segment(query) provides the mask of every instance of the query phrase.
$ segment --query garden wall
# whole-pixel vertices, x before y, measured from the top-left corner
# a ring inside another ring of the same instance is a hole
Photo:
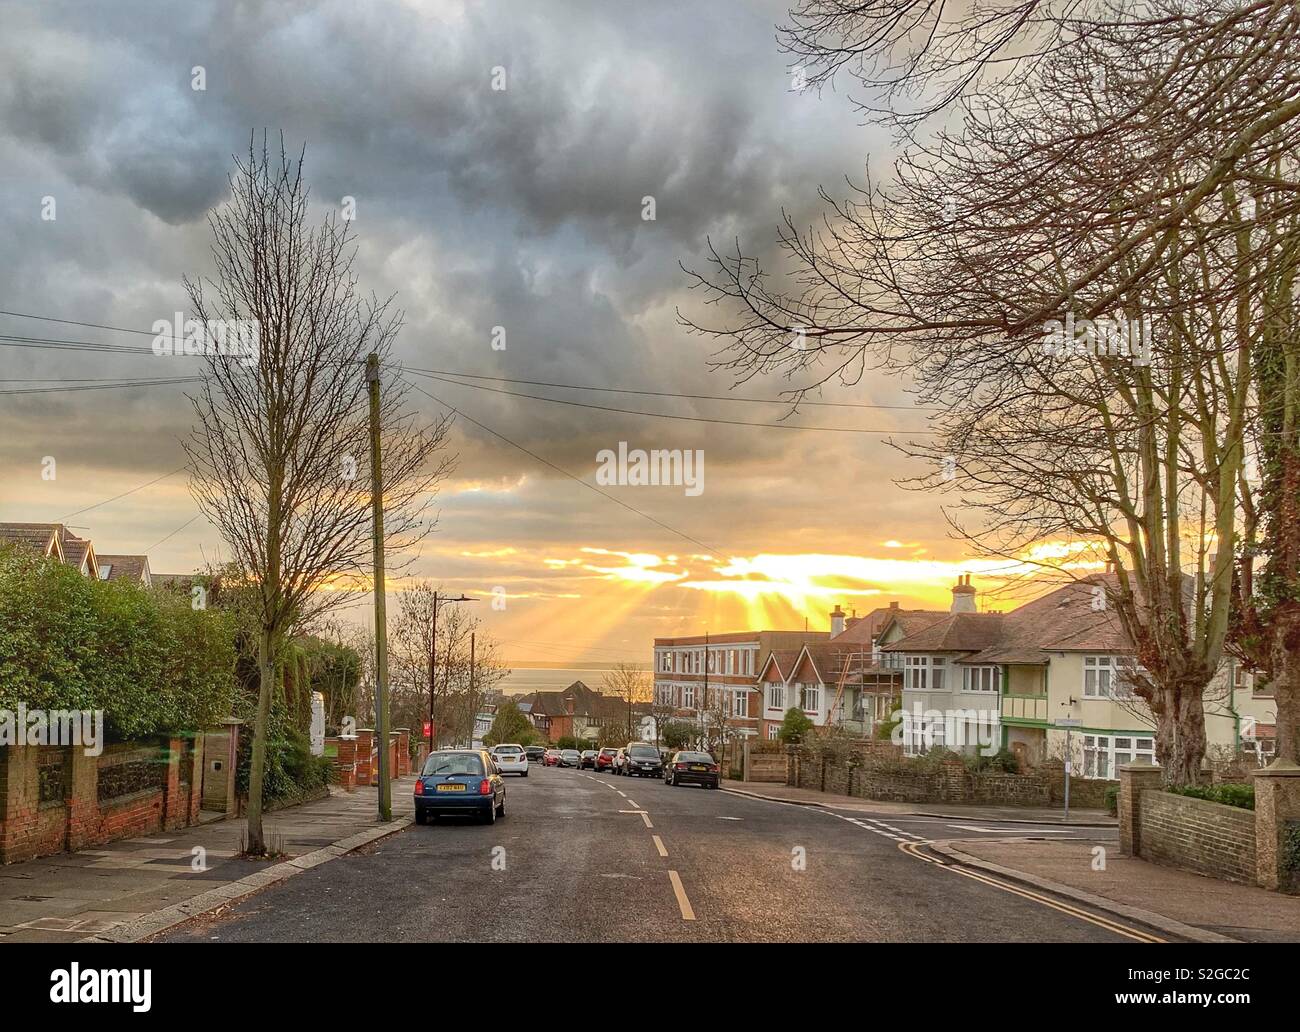
[[[0,863],[12,863],[197,823],[201,798],[201,751],[193,738],[171,738],[155,742],[125,743],[106,747],[100,757],[88,756],[80,747],[0,746]]]

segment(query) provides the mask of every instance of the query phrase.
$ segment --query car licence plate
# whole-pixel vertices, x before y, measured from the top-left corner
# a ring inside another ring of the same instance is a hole
[[[702,772],[706,771],[706,767],[702,765],[692,765],[690,768],[691,771],[696,772]]]
[[[444,783],[436,786],[436,792],[465,792],[465,785],[458,783]]]

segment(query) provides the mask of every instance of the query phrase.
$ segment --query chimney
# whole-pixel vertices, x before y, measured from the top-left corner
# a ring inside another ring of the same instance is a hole
[[[892,610],[898,610],[900,606],[899,601],[895,600],[890,602],[890,606],[888,607]]]
[[[970,575],[959,576],[957,584],[952,587],[952,603],[950,609],[950,613],[977,612],[976,599],[976,590],[970,584]]]
[[[830,615],[830,636],[833,638],[843,633],[845,629],[845,615],[838,603]]]

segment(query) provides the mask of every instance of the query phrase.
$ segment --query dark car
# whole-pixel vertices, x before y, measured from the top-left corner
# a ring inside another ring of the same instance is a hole
[[[581,764],[581,754],[575,749],[564,749],[560,750],[558,766],[565,767],[580,768]]]
[[[580,769],[586,769],[588,768],[595,769],[597,753],[595,750],[586,750],[581,753],[580,762]]]
[[[526,746],[525,753],[530,763],[542,763],[544,760],[546,749],[541,746]]]
[[[414,787],[415,818],[417,824],[424,824],[440,815],[461,815],[478,816],[490,823],[505,815],[505,783],[490,755],[484,750],[444,750],[430,754]]]
[[[720,768],[711,755],[701,752],[679,751],[673,757],[665,769],[664,778],[667,785],[672,786],[687,784],[696,784],[709,789],[718,789],[720,785]]]
[[[622,772],[628,775],[662,777],[664,768],[659,752],[654,746],[643,742],[632,742],[623,748]]]
[[[599,750],[596,756],[595,763],[595,769],[598,771],[613,769],[614,760],[620,750],[612,747],[606,747]]]

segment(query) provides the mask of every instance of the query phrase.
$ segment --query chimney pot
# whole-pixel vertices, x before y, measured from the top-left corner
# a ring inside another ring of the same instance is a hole
[[[842,610],[840,605],[836,604],[835,608],[830,614],[830,634],[832,638],[837,636],[845,631],[845,615]]]
[[[977,591],[969,583],[970,575],[960,576],[957,583],[952,589],[952,603],[950,609],[952,613],[977,611],[976,598]]]

